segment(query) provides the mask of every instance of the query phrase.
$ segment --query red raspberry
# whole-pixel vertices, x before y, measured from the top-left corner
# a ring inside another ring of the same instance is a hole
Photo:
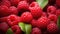
[[[7,17],[7,23],[11,26],[18,24],[20,18],[18,16],[14,15],[11,15]]]
[[[57,7],[58,5],[60,8],[60,0],[56,0]]]
[[[0,19],[0,23],[5,22],[7,22],[7,17],[1,17]]]
[[[18,11],[16,7],[15,6],[11,6],[9,9],[9,13],[12,14],[13,14],[17,15],[18,13]]]
[[[21,28],[20,29],[18,25],[15,25],[11,27],[11,28],[14,33],[15,34],[21,34],[22,33]]]
[[[47,13],[45,12],[43,12],[42,16],[47,16]]]
[[[50,21],[52,21],[56,23],[57,25],[57,16],[53,14],[49,14],[48,19],[49,17]]]
[[[32,27],[37,27],[37,20],[33,19],[31,22]]]
[[[0,22],[0,31],[4,32],[8,32],[7,31],[9,27],[7,23],[6,22],[2,22],[1,24]]]
[[[38,27],[42,29],[46,29],[46,28],[50,21],[47,17],[42,17],[38,19],[37,26]]]
[[[52,6],[48,6],[47,11],[48,14],[56,14],[56,7]]]
[[[20,1],[21,0],[10,0],[10,1],[12,5],[17,6]]]
[[[27,23],[31,22],[31,21],[33,18],[30,12],[25,12],[20,16],[22,17],[20,17],[22,22],[26,22]]]
[[[60,9],[56,10],[56,15],[59,16],[60,14]]]
[[[7,6],[3,5],[1,6],[0,7],[0,17],[3,17],[8,15],[9,14],[8,10],[9,11]]]
[[[4,6],[10,7],[11,5],[10,1],[6,0],[2,0],[1,5],[6,5]]]
[[[40,29],[36,27],[37,28],[33,28],[31,34],[42,34],[41,30]]]
[[[22,9],[26,9],[27,10],[29,6],[27,2],[25,1],[21,1],[19,2],[17,7],[19,11]]]
[[[47,27],[47,31],[50,33],[56,33],[58,30],[58,26],[54,23],[50,23]]]
[[[29,7],[29,9],[31,12],[34,18],[37,18],[41,16],[42,14],[42,10],[39,6],[37,2],[32,2]]]

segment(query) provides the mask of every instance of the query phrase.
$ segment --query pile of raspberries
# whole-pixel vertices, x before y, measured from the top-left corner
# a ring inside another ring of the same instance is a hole
[[[57,23],[58,19],[58,16],[60,16],[60,0],[47,0],[49,1],[47,5],[45,5],[47,6],[42,9],[36,1],[37,0],[0,0],[0,34],[6,34],[7,30],[10,28],[12,30],[13,34],[25,34],[24,31],[22,31],[21,27],[19,27],[18,23],[21,23],[22,22],[26,24],[31,24],[32,28],[30,33],[28,34],[60,34],[60,30],[57,24],[58,22]],[[43,0],[41,0],[41,1],[42,1]]]

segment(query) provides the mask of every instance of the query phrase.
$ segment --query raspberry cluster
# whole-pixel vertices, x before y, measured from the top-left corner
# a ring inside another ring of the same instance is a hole
[[[60,30],[57,24],[58,18],[59,15],[60,17],[60,0],[48,0],[49,2],[45,8],[43,9],[40,7],[42,6],[38,6],[40,5],[35,1],[37,0],[0,0],[0,34],[8,34],[6,33],[10,34],[14,33],[12,34],[60,34]],[[41,0],[41,1],[42,1],[43,0]],[[29,24],[31,25],[28,25]]]

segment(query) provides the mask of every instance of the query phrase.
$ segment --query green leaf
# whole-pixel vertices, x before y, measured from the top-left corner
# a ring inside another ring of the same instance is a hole
[[[60,30],[60,16],[58,16],[58,19],[57,24]]]
[[[7,34],[13,34],[13,30],[12,32],[11,28],[9,28],[6,33]]]
[[[17,24],[19,25],[19,26],[24,33],[25,31],[25,23],[21,22]]]
[[[36,3],[37,1],[39,5],[42,9],[48,4],[48,0],[36,0]]]
[[[32,26],[29,24],[25,24],[25,28],[26,32],[24,33],[28,34],[31,34]]]

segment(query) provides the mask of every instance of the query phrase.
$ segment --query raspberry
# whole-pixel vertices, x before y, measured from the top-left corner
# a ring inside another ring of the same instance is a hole
[[[7,17],[4,17],[0,18],[0,23],[5,22],[7,22]]]
[[[39,18],[42,14],[42,10],[39,6],[37,2],[32,2],[29,7],[29,9],[31,12],[34,18]]]
[[[47,16],[47,14],[48,13],[44,12],[43,11],[42,16]]]
[[[8,15],[9,14],[8,10],[9,11],[7,6],[3,5],[1,6],[0,7],[0,17],[3,17]]]
[[[6,0],[2,0],[1,5],[6,5],[4,6],[10,7],[11,5],[10,1]]]
[[[41,30],[39,28],[35,27],[34,29],[33,27],[31,34],[42,34]]]
[[[19,2],[17,7],[19,11],[22,9],[23,9],[27,10],[29,6],[27,2],[25,1],[21,1]]]
[[[47,11],[48,14],[56,14],[56,7],[52,6],[48,6]]]
[[[10,0],[10,1],[12,5],[17,6],[20,1],[21,0]]]
[[[7,23],[6,22],[2,22],[1,24],[0,22],[0,31],[4,32],[8,32],[7,31],[9,27]]]
[[[11,15],[7,17],[7,23],[11,26],[18,24],[20,18],[18,16],[14,15]]]
[[[58,5],[60,8],[60,0],[56,0],[57,7]]]
[[[37,27],[37,20],[33,19],[31,22],[32,27]]]
[[[47,17],[42,17],[38,19],[37,27],[41,28],[42,29],[46,29],[46,28],[50,21]]]
[[[56,11],[56,15],[59,16],[60,14],[60,9],[57,9]]]
[[[11,6],[9,9],[9,13],[12,14],[13,14],[17,15],[18,13],[18,11],[16,7],[15,6]]]
[[[18,25],[15,25],[11,27],[11,28],[14,33],[15,34],[21,34],[22,33],[21,28],[20,29]]]
[[[20,17],[22,22],[24,22],[29,23],[33,18],[30,12],[25,12],[20,16],[22,17]]]
[[[54,23],[50,23],[47,27],[47,31],[50,33],[56,33],[58,30],[58,26]]]
[[[49,17],[50,21],[52,21],[56,23],[57,25],[57,16],[53,14],[49,14],[48,19]]]

